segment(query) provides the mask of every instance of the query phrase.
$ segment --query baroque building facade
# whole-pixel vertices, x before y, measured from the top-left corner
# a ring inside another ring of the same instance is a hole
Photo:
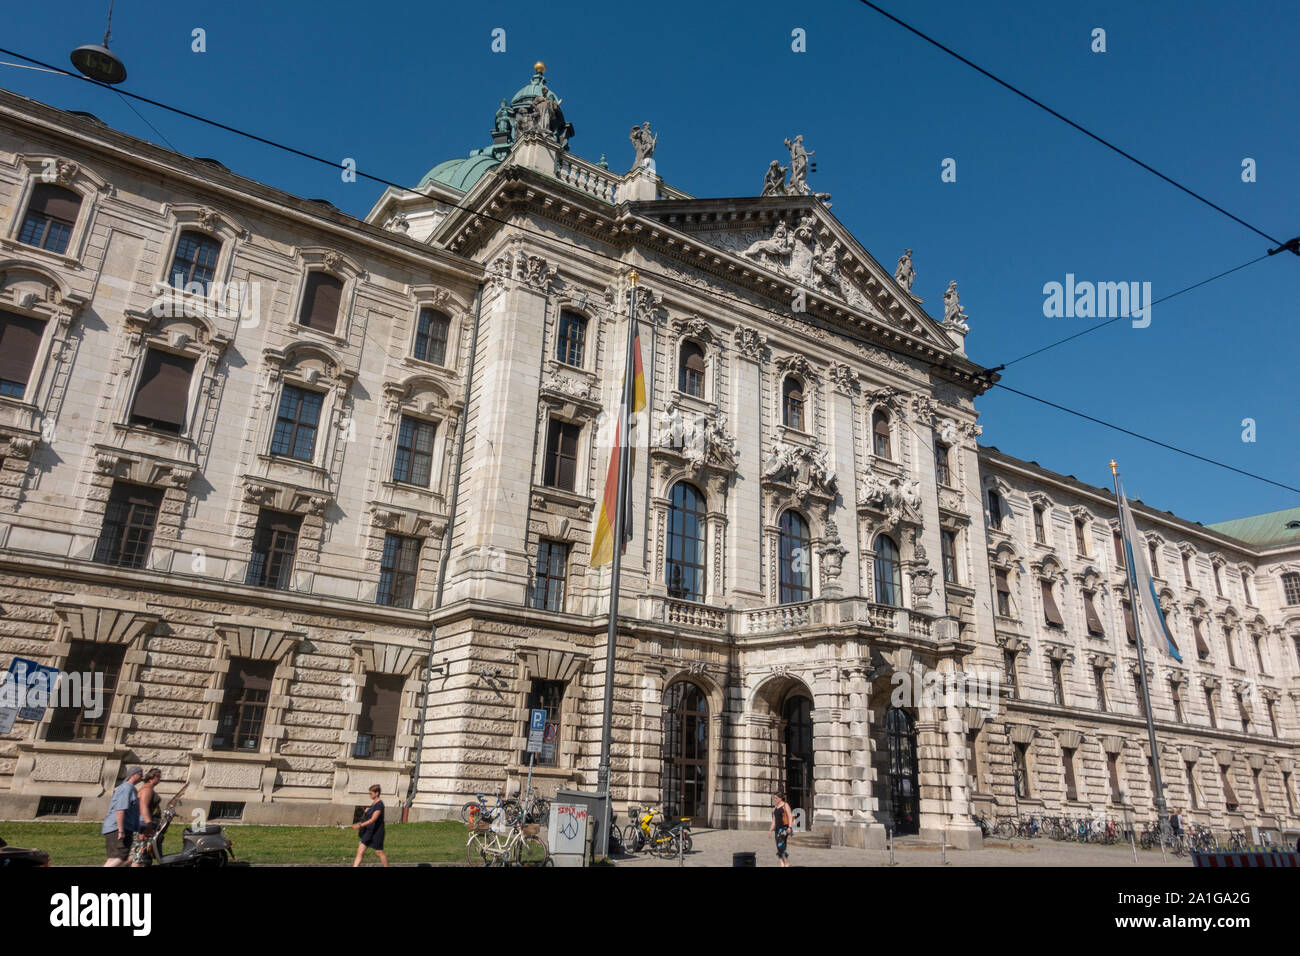
[[[788,169],[774,162],[758,196],[700,200],[668,185],[655,172],[653,133],[633,129],[636,164],[622,175],[570,152],[574,131],[540,67],[497,111],[489,145],[434,167],[412,190],[387,189],[364,221],[234,175],[213,160],[190,159],[16,95],[0,93],[0,605],[0,665],[17,658],[104,682],[103,708],[53,706],[0,732],[0,817],[97,818],[127,764],[155,765],[209,815],[259,823],[346,822],[371,782],[411,802],[413,820],[452,816],[470,793],[520,786],[529,710],[547,710],[545,744],[532,773],[543,789],[594,788],[599,758],[610,572],[588,566],[618,404],[633,273],[649,407],[634,429],[633,523],[619,596],[611,784],[616,804],[658,804],[716,826],[766,826],[773,789],[786,788],[810,827],[848,845],[881,845],[887,830],[978,842],[972,812],[1152,813],[1123,609],[1123,572],[1112,560],[1113,496],[979,445],[975,400],[996,377],[965,356],[966,321],[952,284],[939,321],[913,296],[910,250],[891,271],[860,246],[807,183],[807,153],[796,136]],[[1185,663],[1147,660],[1169,800],[1205,823],[1295,828],[1300,651],[1300,536],[1204,527],[1137,505]],[[978,707],[954,698],[897,699],[900,674],[997,675],[998,696]]]

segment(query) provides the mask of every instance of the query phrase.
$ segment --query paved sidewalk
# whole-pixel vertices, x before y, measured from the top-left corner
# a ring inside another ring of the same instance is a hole
[[[1016,841],[1010,849],[1005,846],[971,851],[948,848],[947,863],[952,866],[1114,867],[1192,867],[1191,857],[1177,858],[1171,852],[1163,862],[1160,851],[1137,851],[1136,865],[1129,845],[1107,846],[1058,842],[1046,839]],[[631,867],[731,867],[733,852],[755,851],[759,867],[779,867],[773,840],[764,830],[692,830],[693,851],[681,861],[657,859],[644,852],[615,859],[616,865]],[[889,851],[842,848],[818,849],[790,846],[789,851],[790,866],[886,866],[889,862]],[[943,857],[938,847],[897,844],[895,851],[897,866],[941,866]]]

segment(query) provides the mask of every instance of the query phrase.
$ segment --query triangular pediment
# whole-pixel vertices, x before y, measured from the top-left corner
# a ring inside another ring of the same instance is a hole
[[[759,198],[663,200],[632,204],[635,214],[734,257],[756,273],[777,277],[806,291],[808,298],[836,301],[853,310],[903,330],[947,352],[957,349],[941,325],[921,308],[921,300],[903,288],[888,269],[884,268],[819,201],[811,197],[763,197]]]

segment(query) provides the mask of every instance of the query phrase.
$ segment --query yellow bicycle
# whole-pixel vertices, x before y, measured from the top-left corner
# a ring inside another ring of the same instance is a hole
[[[654,807],[632,807],[629,814],[633,821],[624,829],[623,840],[625,850],[630,853],[646,849],[654,855],[669,857],[677,856],[680,852],[691,853],[693,843],[690,832],[691,819],[683,817],[669,825],[661,809]]]

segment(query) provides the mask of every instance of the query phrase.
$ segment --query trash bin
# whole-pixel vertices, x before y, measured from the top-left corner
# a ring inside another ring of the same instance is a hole
[[[756,867],[756,852],[735,852],[733,855],[733,867]]]

